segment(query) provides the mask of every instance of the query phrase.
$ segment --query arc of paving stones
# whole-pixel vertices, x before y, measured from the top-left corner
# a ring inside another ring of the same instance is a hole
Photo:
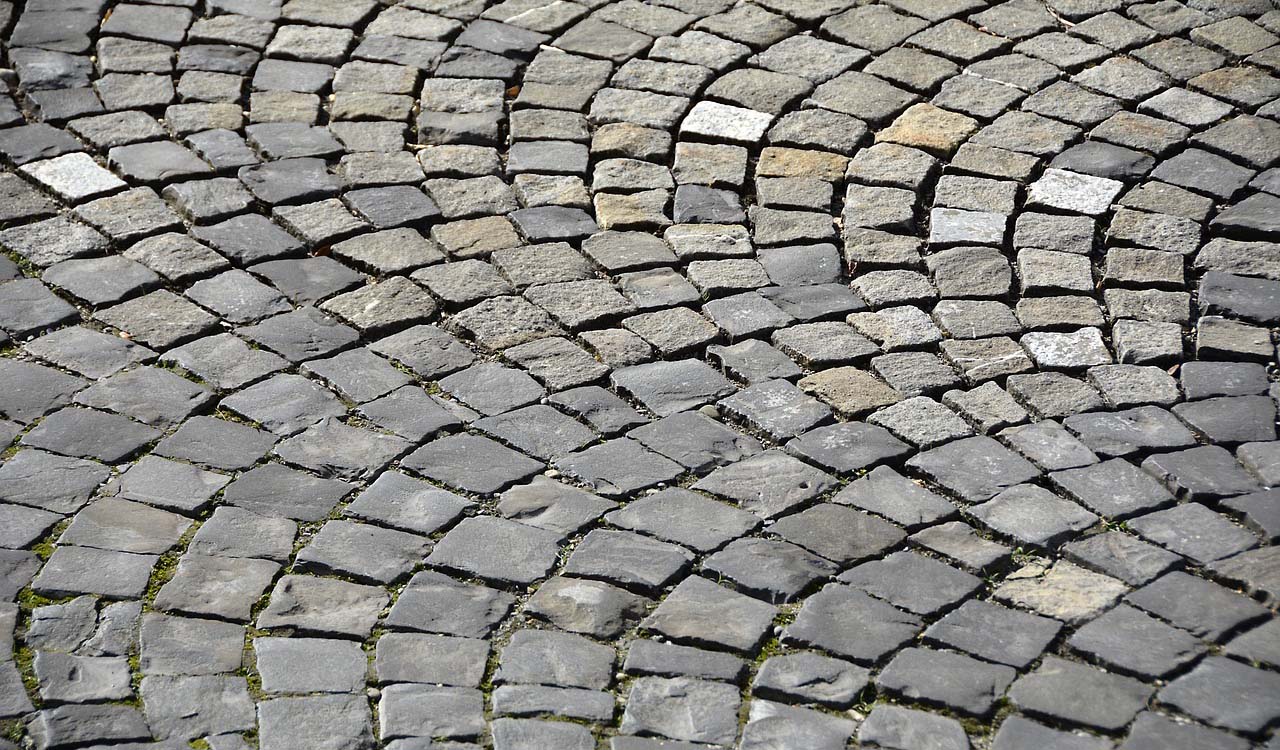
[[[9,442],[0,473],[0,747],[419,748],[1226,748],[1271,747],[1277,717],[1275,335],[1279,299],[1277,10],[1266,2],[974,1],[674,0],[643,2],[221,0],[143,4],[37,0],[0,6],[10,67],[1,101],[0,432]]]

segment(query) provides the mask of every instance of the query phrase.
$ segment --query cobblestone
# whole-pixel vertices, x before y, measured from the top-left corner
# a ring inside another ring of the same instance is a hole
[[[712,0],[475,1],[169,0],[155,5],[108,2],[0,4],[9,67],[0,94],[0,746],[286,748],[900,748],[1238,748],[1275,746],[1277,467],[1278,176],[1280,20],[1267,2]]]

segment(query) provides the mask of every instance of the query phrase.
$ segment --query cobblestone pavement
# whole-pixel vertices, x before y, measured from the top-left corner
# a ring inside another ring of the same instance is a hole
[[[0,141],[0,748],[658,750],[884,748],[894,750],[1275,750],[1280,714],[1280,446],[1276,433],[1275,345],[1280,303],[1280,12],[1268,0],[886,0],[402,0],[155,0],[0,1],[6,46]]]

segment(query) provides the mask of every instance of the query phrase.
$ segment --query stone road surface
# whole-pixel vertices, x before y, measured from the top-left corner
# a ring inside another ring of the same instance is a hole
[[[22,0],[0,3],[6,69],[0,81],[0,749],[93,747],[222,750],[592,750],[828,750],[1237,750],[1280,747],[1280,452],[1275,361],[1280,297],[1280,8],[1267,0],[398,0]]]

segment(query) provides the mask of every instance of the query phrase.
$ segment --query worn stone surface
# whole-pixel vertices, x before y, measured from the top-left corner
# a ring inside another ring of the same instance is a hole
[[[1279,21],[1267,2],[700,0],[554,2],[251,0],[49,0],[0,5],[9,72],[0,83],[0,716],[5,743],[42,748],[207,744],[211,750],[316,748],[844,748],[1244,748],[1273,732],[1277,566],[1276,322],[1280,322]]]

